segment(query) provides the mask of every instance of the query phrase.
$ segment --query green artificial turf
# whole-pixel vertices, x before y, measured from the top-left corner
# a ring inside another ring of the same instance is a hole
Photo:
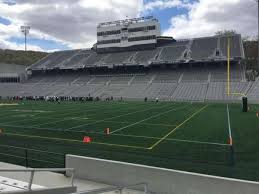
[[[259,180],[259,153],[257,149],[259,140],[259,119],[255,116],[259,109],[259,105],[249,105],[250,110],[247,114],[242,112],[241,104],[229,104],[234,153],[233,156],[230,148],[226,104],[159,102],[83,102],[63,102],[59,104],[54,102],[43,102],[21,101],[16,106],[0,106],[0,128],[2,132],[0,138],[0,161],[8,162],[23,165],[27,164],[32,167],[64,167],[64,154],[75,154],[122,161],[188,171],[253,180]],[[82,143],[85,136],[91,137],[91,143]],[[111,135],[105,134],[105,128],[110,128]],[[11,103],[5,101],[1,103]]]

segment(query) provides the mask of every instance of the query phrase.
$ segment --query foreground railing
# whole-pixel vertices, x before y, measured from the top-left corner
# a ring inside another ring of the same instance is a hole
[[[65,172],[70,171],[71,175],[71,186],[74,186],[74,169],[72,168],[43,168],[45,169],[37,168],[28,168],[24,169],[0,169],[0,173],[3,172],[26,172],[26,173],[30,172],[30,177],[28,182],[28,186],[27,190],[30,191],[32,190],[32,186],[35,173],[38,172]]]
[[[143,191],[144,194],[147,194],[148,192],[148,188],[147,183],[139,183],[137,184],[130,185],[124,186],[114,186],[98,189],[87,191],[83,191],[75,193],[71,193],[74,194],[97,194],[109,192],[115,191],[119,191],[120,194],[124,193],[123,192],[123,190],[127,189],[131,189],[135,188],[137,190],[140,191]],[[139,186],[140,187],[143,189],[140,190]],[[136,188],[137,186],[139,188],[137,189]]]

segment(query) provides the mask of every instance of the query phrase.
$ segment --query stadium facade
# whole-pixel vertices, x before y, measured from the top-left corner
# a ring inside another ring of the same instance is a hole
[[[164,37],[160,35],[160,26],[158,21],[152,17],[138,18],[112,22],[102,23],[97,26],[97,43],[90,49],[86,49],[63,51],[51,53],[46,57],[27,68],[28,79],[20,83],[5,83],[0,85],[1,96],[58,96],[81,97],[90,96],[96,98],[104,99],[108,98],[141,99],[147,98],[152,99],[190,101],[214,101],[239,100],[241,97],[237,95],[227,95],[227,75],[228,43],[230,48],[229,58],[231,67],[230,70],[230,90],[234,93],[239,93],[248,96],[251,100],[255,100],[259,99],[259,84],[258,80],[253,81],[247,80],[245,66],[242,62],[245,57],[241,35],[238,34],[226,36],[215,36],[181,40],[175,40],[171,37]]]

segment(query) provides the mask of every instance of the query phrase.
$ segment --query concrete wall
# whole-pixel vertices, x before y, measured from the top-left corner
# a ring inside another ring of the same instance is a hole
[[[18,194],[70,194],[76,192],[76,187],[60,187],[60,188],[44,189],[35,190],[31,191],[26,191],[16,192]],[[13,194],[14,192],[4,192],[6,193],[2,193],[5,194]]]
[[[155,193],[162,194],[252,194],[259,193],[259,183],[234,179],[225,178],[205,175],[173,170],[140,165],[114,161],[79,156],[71,155],[66,155],[66,168],[76,168],[75,177],[85,179],[92,180],[112,185],[128,185],[143,182],[147,182],[149,191]]]
[[[11,64],[1,63],[0,62],[0,67],[1,71],[0,72],[3,73],[19,73],[17,74],[25,73],[26,66],[22,65]]]

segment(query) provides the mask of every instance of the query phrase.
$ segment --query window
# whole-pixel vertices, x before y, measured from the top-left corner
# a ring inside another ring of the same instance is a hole
[[[116,43],[120,43],[120,39],[112,39],[110,40],[105,40],[99,41],[96,43],[100,45],[101,44],[107,44]]]
[[[144,31],[155,30],[156,28],[156,26],[144,26],[144,27],[130,28],[129,27],[128,32],[133,32]]]
[[[120,34],[121,33],[120,30],[116,30],[112,31],[107,31],[101,32],[97,32],[97,36],[102,36],[111,35]]]
[[[150,36],[146,36],[134,37],[128,39],[129,42],[138,41],[147,40],[156,39],[156,36],[154,35]]]

